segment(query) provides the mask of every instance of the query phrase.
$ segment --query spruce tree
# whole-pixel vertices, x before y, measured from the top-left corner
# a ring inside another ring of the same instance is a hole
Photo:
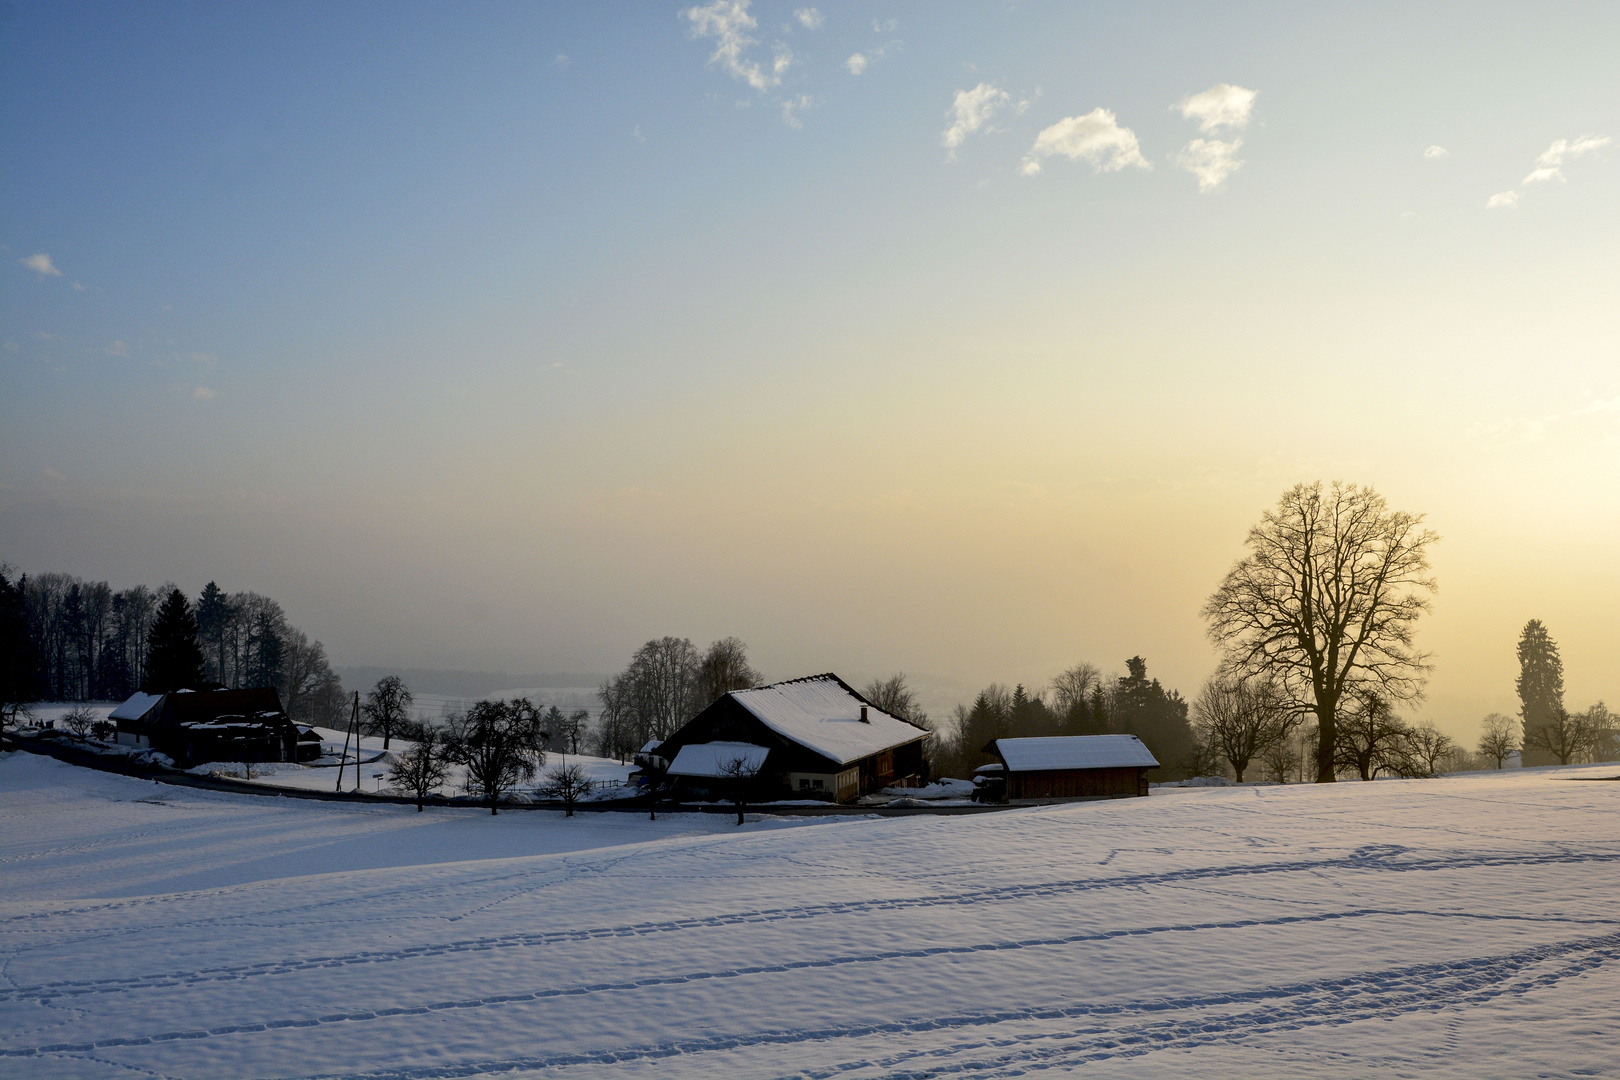
[[[1552,754],[1531,749],[1534,734],[1558,719],[1563,710],[1563,676],[1562,663],[1557,646],[1540,620],[1530,619],[1524,627],[1517,649],[1521,670],[1516,682],[1516,689],[1521,702],[1520,717],[1523,730],[1523,762],[1527,765],[1556,764],[1558,759]]]
[[[147,693],[163,693],[196,687],[203,682],[203,657],[198,641],[198,631],[196,619],[184,594],[177,588],[172,590],[161,606],[148,638],[147,676],[142,688]]]
[[[232,606],[227,596],[214,581],[209,581],[202,591],[195,608],[195,615],[200,643],[208,645],[213,661],[212,678],[221,683],[225,683],[226,667],[226,635],[232,613]]]
[[[0,729],[11,725],[22,705],[36,698],[39,683],[37,658],[29,632],[24,591],[26,577],[14,584],[7,578],[4,565],[0,563]]]
[[[284,646],[275,620],[268,611],[262,611],[257,615],[250,637],[251,663],[247,682],[249,686],[261,688],[275,688],[280,686],[284,664]]]

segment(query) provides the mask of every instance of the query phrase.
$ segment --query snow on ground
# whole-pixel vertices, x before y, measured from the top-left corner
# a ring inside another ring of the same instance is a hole
[[[352,735],[346,752],[343,731],[316,727],[323,740],[324,757],[312,763],[254,763],[252,782],[269,786],[321,791],[337,791],[339,763],[343,764],[342,790],[355,791],[355,752]],[[627,782],[634,765],[620,763],[615,759],[550,752],[532,782],[520,786],[519,793],[530,798],[546,781],[546,773],[563,764],[580,764],[593,787],[590,798],[622,798],[635,794]],[[389,791],[387,775],[393,759],[415,745],[406,739],[392,738],[385,752],[382,737],[364,736],[360,741],[359,760],[360,787],[363,792]],[[451,796],[466,792],[466,770],[460,766],[449,767],[446,783],[438,789],[440,794]],[[193,772],[243,779],[241,763],[213,762],[193,768]]]
[[[1010,1075],[1324,1077],[1613,1075],[1620,999],[1620,784],[1571,780],[1616,774],[1617,765],[1375,784],[1187,789],[1155,797],[1023,809],[969,817],[758,819],[739,829],[720,816],[508,814],[295,802],[161,787],[16,753],[0,763],[0,1072],[15,1077],[831,1077]]]

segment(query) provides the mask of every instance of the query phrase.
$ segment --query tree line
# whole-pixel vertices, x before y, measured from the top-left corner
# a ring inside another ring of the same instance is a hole
[[[227,593],[210,580],[193,601],[171,582],[154,589],[141,585],[115,591],[107,581],[88,581],[63,573],[12,576],[8,567],[0,567],[0,699],[10,708],[36,700],[82,701],[120,700],[137,691],[163,692],[184,687],[274,687],[294,720],[331,726],[342,716],[345,693],[326,656],[324,646],[290,623],[278,602],[254,592]]]

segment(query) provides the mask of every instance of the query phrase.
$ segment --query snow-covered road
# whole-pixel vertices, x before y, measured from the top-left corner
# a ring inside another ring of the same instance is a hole
[[[1572,783],[1570,776],[1614,775],[1616,766],[1416,782],[1195,790],[964,818],[760,820],[737,830],[722,817],[526,814],[293,803],[154,786],[22,754],[0,759],[0,1074],[33,1077],[454,1077],[492,1074],[570,1077],[1001,1076],[1082,1071],[1089,1076],[1588,1076],[1620,1073],[1620,783]]]

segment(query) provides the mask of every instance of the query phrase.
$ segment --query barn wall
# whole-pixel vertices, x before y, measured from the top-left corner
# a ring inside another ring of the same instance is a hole
[[[1008,778],[1008,799],[1020,799],[1082,797],[1113,797],[1147,795],[1147,783],[1144,770],[1137,767],[1120,768],[1036,771],[1012,773]]]

